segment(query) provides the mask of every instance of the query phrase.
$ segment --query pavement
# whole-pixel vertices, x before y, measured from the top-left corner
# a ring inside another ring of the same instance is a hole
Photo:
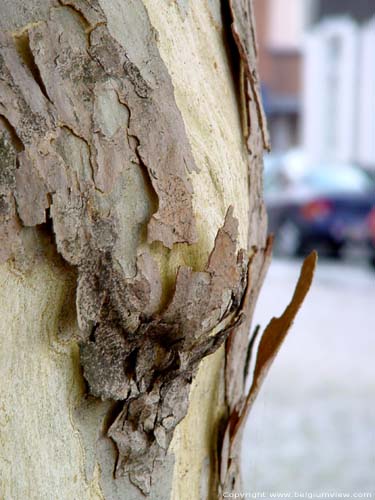
[[[365,264],[320,261],[312,288],[270,371],[249,417],[244,434],[242,456],[244,492],[351,492],[372,492],[375,499],[375,272]],[[265,327],[271,316],[280,315],[290,298],[301,266],[300,261],[274,259],[257,305],[254,321]]]

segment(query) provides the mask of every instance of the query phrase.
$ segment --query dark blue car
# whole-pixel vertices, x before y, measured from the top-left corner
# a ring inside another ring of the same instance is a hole
[[[277,169],[267,174],[265,179],[266,191],[265,195],[269,219],[269,231],[275,233],[275,253],[288,256],[303,255],[316,248],[322,256],[339,257],[349,251],[365,253],[371,260],[375,253],[369,222],[371,212],[375,205],[375,184],[371,177],[362,170],[352,165],[320,165],[310,168],[294,179],[289,178],[283,169]]]

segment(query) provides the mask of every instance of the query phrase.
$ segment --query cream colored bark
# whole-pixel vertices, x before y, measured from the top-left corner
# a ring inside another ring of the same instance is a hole
[[[106,433],[118,412],[118,404],[86,395],[87,389],[81,372],[77,340],[82,336],[77,325],[74,298],[77,276],[74,266],[63,261],[48,237],[37,228],[21,229],[19,241],[14,242],[15,255],[0,267],[0,394],[0,497],[6,499],[138,499],[144,496],[126,476],[113,479],[117,450]],[[237,249],[243,248],[250,254],[252,245],[265,246],[265,221],[261,198],[260,162],[263,146],[256,112],[252,110],[253,120],[250,138],[252,161],[249,169],[249,154],[243,134],[237,86],[225,40],[229,27],[224,32],[219,1],[198,0],[186,1],[143,0],[151,23],[157,34],[157,48],[171,78],[177,107],[181,114],[196,168],[186,174],[192,187],[192,203],[197,241],[192,244],[176,241],[169,248],[160,241],[149,242],[144,237],[146,223],[156,210],[154,194],[141,170],[129,169],[111,184],[111,172],[97,173],[97,183],[107,195],[97,194],[99,208],[115,211],[120,229],[114,254],[123,267],[126,276],[134,276],[135,259],[140,252],[147,251],[156,262],[160,273],[162,292],[159,305],[167,302],[173,292],[177,271],[180,266],[189,266],[195,271],[203,271],[229,206],[234,206],[234,216],[239,222]],[[217,444],[219,427],[228,416],[224,375],[224,346],[202,361],[191,388],[188,413],[176,430],[166,458],[156,466],[152,479],[150,498],[179,500],[213,498],[218,490],[218,455]],[[18,1],[4,3],[2,10],[2,28],[21,39],[23,34],[52,15],[62,23],[71,15],[76,23],[81,22],[79,11],[83,2],[65,2],[74,6],[75,12],[47,0],[32,0],[26,3]],[[129,116],[112,91],[104,86],[98,92],[95,115],[103,134],[113,137]],[[110,34],[119,46],[124,48],[124,26],[130,29],[127,19],[129,8],[136,14],[141,2],[100,0],[98,4],[102,10]],[[64,155],[73,162],[80,187],[91,182],[87,146],[75,133],[63,143]],[[34,214],[34,198],[27,199],[27,191],[16,202],[23,214],[23,222]],[[64,221],[57,215],[56,200],[50,207],[54,220],[54,230],[58,238]],[[101,143],[105,166],[119,160]],[[57,78],[54,96],[46,88],[52,102],[58,101],[64,91]],[[10,110],[6,120],[17,130]],[[61,246],[57,249],[63,253],[68,251]],[[79,84],[71,92],[80,92]],[[73,33],[63,33],[68,37],[77,36]],[[134,37],[143,37],[142,33],[134,33]]]

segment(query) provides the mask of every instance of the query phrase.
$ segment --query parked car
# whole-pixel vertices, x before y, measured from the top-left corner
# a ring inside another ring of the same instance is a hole
[[[371,242],[369,218],[371,211],[375,205],[375,183],[364,171],[353,165],[306,165],[296,173],[281,164],[277,167],[265,170],[265,196],[269,218],[269,230],[275,234],[275,253],[290,256],[304,255],[313,249],[317,249],[321,256],[341,257],[345,251],[356,249],[371,255]]]

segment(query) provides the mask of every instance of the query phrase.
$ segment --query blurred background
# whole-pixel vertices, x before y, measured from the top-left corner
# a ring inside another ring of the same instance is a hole
[[[280,315],[292,293],[303,257],[315,247],[320,257],[315,283],[267,379],[248,421],[243,444],[244,491],[261,492],[372,492],[375,497],[375,191],[375,0],[254,0],[259,50],[259,67],[264,105],[271,137],[272,153],[265,156],[265,196],[269,218],[269,230],[275,234],[275,255],[256,310],[255,321],[264,327],[272,315]]]

